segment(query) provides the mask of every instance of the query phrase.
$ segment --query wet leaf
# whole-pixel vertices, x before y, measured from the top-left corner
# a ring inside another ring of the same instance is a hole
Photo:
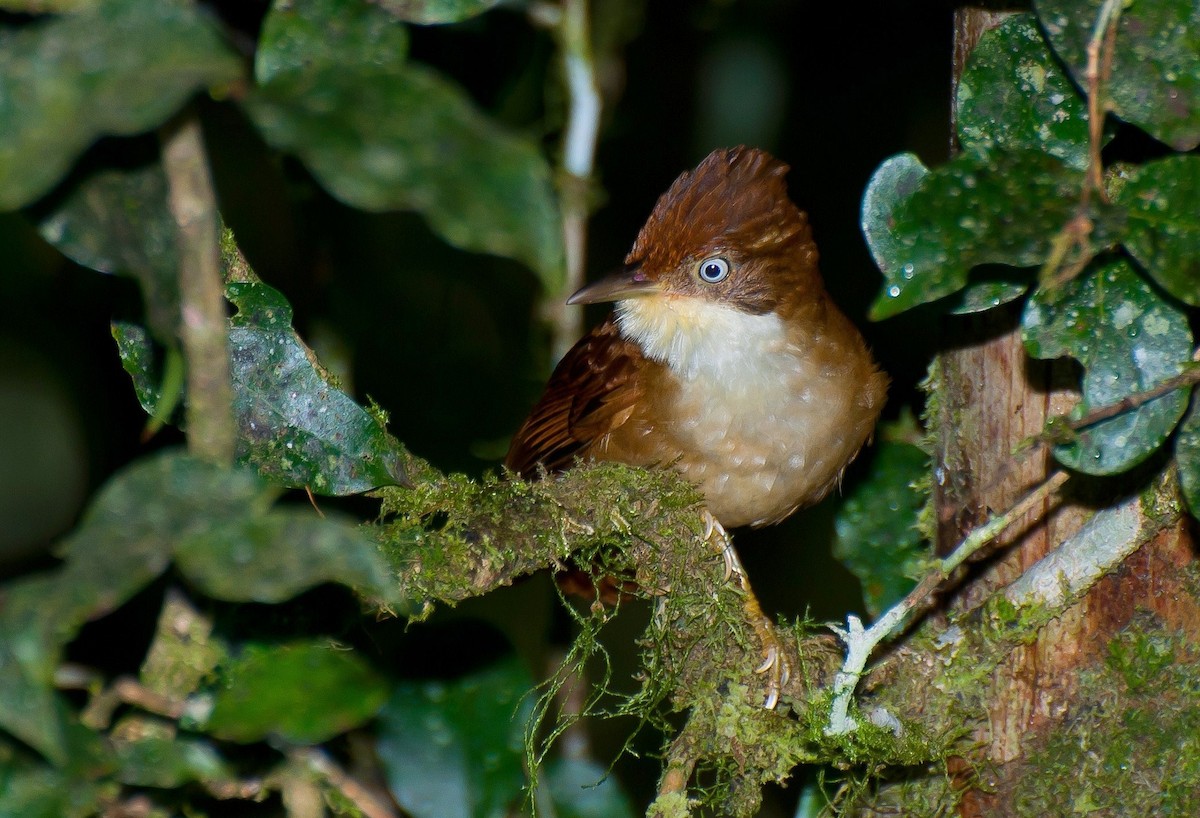
[[[436,24],[456,22],[476,16],[499,4],[502,0],[380,0],[381,7],[389,13],[401,19],[420,24]]]
[[[961,292],[958,301],[949,311],[954,314],[969,314],[985,311],[1020,298],[1026,293],[1030,285],[1024,282],[1000,280],[971,281]]]
[[[1055,156],[1071,167],[1082,170],[1088,165],[1088,128],[1086,103],[1047,46],[1032,14],[1015,14],[985,34],[971,54],[959,85],[956,100],[956,118],[960,143],[964,150],[986,155],[1002,150],[1037,150]]]
[[[969,271],[978,265],[995,263],[1021,267],[1043,263],[1053,238],[1077,213],[1082,175],[1053,157],[1039,153],[994,153],[985,158],[966,152],[925,175],[911,195],[903,198],[901,189],[873,179],[869,189],[879,188],[871,213],[874,226],[867,236],[885,279],[884,290],[871,307],[871,318],[878,320],[956,292],[967,285]],[[1123,210],[1094,206],[1091,216],[1095,228],[1088,237],[1090,253],[1115,245],[1123,229]],[[913,160],[904,160],[899,167],[909,185],[918,174]],[[871,239],[887,230],[886,241]]]
[[[330,514],[323,518],[310,509],[281,509],[260,517],[229,520],[196,537],[181,541],[176,548],[176,564],[189,581],[206,595],[227,601],[274,603],[281,602],[321,583],[336,582],[355,589],[363,596],[399,604],[397,584],[375,545],[349,519]]]
[[[342,6],[313,0],[288,17],[275,8],[264,25],[270,37],[258,57],[260,87],[246,102],[247,110],[270,144],[298,156],[327,190],[350,205],[370,211],[417,210],[444,240],[459,248],[517,259],[539,273],[550,289],[556,288],[563,275],[562,237],[551,171],[535,140],[510,133],[481,112],[460,88],[426,67],[393,59],[398,47],[387,49],[388,59],[356,58],[353,48],[381,25],[372,15],[397,25],[378,7],[357,8],[344,25],[327,29],[314,24]],[[294,55],[312,52],[318,57],[304,64]]]
[[[238,460],[253,465],[268,478],[288,486],[309,486],[315,493],[341,495],[404,482],[403,449],[377,420],[334,384],[291,327],[292,309],[279,292],[261,283],[230,283],[226,294],[239,310],[232,319],[229,337],[236,417],[239,428]]]
[[[14,209],[30,203],[48,191],[95,139],[105,135],[131,135],[162,125],[196,90],[236,80],[241,74],[240,60],[228,49],[209,17],[193,4],[152,0],[108,0],[77,13],[37,21],[0,37],[0,75],[5,78],[0,94],[0,209]]]
[[[1180,485],[1184,499],[1192,516],[1200,519],[1200,409],[1194,399],[1179,428],[1175,442],[1175,458],[1178,465]]]
[[[156,162],[131,170],[106,169],[95,172],[80,182],[39,217],[39,231],[44,238],[77,264],[103,272],[133,277],[139,282],[146,307],[147,320],[156,337],[163,343],[174,343],[179,313],[175,225],[167,206],[167,183],[160,165]]]
[[[219,669],[218,687],[208,696],[194,698],[187,711],[195,720],[195,728],[221,739],[245,743],[276,737],[298,744],[318,744],[370,720],[387,699],[387,688],[382,679],[353,652],[317,642],[306,642],[283,645],[250,645]]]
[[[1200,306],[1200,174],[1200,156],[1173,156],[1131,169],[1116,194],[1116,201],[1129,211],[1129,230],[1123,245],[1155,281],[1174,296],[1192,306]]]
[[[530,703],[526,696],[533,683],[526,669],[514,658],[453,681],[404,682],[398,685],[380,715],[377,750],[392,793],[404,810],[416,818],[491,818],[509,814],[509,809],[523,797],[523,739]]]
[[[914,153],[902,153],[888,158],[875,170],[864,192],[861,209],[861,228],[875,263],[887,278],[897,275],[895,264],[903,251],[894,237],[896,227],[895,212],[899,204],[911,198],[930,172]]]
[[[847,495],[835,519],[836,536],[834,554],[860,581],[867,610],[874,618],[911,591],[925,562],[932,555],[929,545],[922,540],[917,527],[918,517],[926,501],[925,495],[913,486],[929,477],[929,456],[914,444],[884,440],[877,444],[871,474]]]
[[[1200,145],[1200,5],[1193,0],[1158,0],[1121,5],[1111,72],[1105,91],[1116,115],[1182,152]],[[1086,47],[1098,19],[1103,0],[1036,0],[1035,9],[1054,49],[1069,68],[1078,85],[1086,89]]]
[[[120,321],[113,321],[110,325],[111,334],[117,344],[122,367],[131,378],[136,396],[143,409],[152,416],[161,399],[160,381],[161,373],[155,357],[154,344],[145,328],[136,324]]]
[[[1082,400],[1072,416],[1078,418],[1099,407],[1109,406],[1149,389],[1179,374],[1190,360],[1193,343],[1186,315],[1156,294],[1125,261],[1115,261],[1087,271],[1055,292],[1040,290],[1029,299],[1022,321],[1026,350],[1036,358],[1074,357],[1083,367]],[[1054,447],[1054,456],[1064,466],[1091,474],[1115,474],[1132,467],[1155,451],[1172,431],[1187,406],[1187,390],[1178,390],[1080,431],[1075,441]]]

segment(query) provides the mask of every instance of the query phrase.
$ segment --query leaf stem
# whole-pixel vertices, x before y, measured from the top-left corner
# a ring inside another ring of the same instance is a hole
[[[190,108],[161,130],[162,162],[168,182],[169,207],[176,223],[181,301],[180,335],[187,366],[187,403],[188,447],[193,454],[220,465],[234,462],[235,434],[227,333],[227,318],[220,264],[218,212],[199,119]]]

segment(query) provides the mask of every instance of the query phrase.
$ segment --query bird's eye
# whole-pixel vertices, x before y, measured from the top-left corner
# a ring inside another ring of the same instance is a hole
[[[730,268],[728,262],[724,258],[718,257],[711,257],[701,261],[697,269],[697,273],[700,279],[706,283],[713,284],[721,282],[728,276]]]

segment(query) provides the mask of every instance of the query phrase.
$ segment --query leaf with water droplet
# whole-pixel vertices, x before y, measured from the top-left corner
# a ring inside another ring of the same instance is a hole
[[[335,384],[291,326],[292,307],[275,289],[257,282],[235,282],[227,285],[227,296],[240,310],[230,321],[229,343],[234,390],[234,408],[239,430],[237,455],[240,462],[252,464],[271,479],[289,486],[305,486],[320,494],[342,495],[405,482],[406,451],[381,423]]]
[[[958,87],[956,101],[956,121],[962,150],[988,155],[998,150],[1039,150],[1056,157],[1075,169],[1085,169],[1088,162],[1088,130],[1086,102],[1054,57],[1043,38],[1032,13],[1011,15],[997,27],[986,32],[971,54]]]
[[[1200,144],[1200,4],[1192,0],[1158,0],[1121,4],[1112,63],[1104,89],[1105,99],[1118,117],[1132,123],[1179,151],[1188,151]],[[1086,90],[1086,48],[1105,0],[1035,0],[1035,10],[1053,48],[1071,72],[1077,83]]]
[[[1035,266],[1045,261],[1055,234],[1077,215],[1083,175],[1049,155],[1027,152],[997,152],[986,157],[965,152],[941,167],[926,173],[908,196],[888,179],[896,171],[883,164],[869,185],[872,229],[866,233],[872,252],[885,278],[884,290],[871,307],[871,318],[878,320],[957,292],[967,286],[971,269],[983,264],[1001,264],[1020,267]],[[1093,253],[1116,244],[1123,229],[1124,210],[1104,205],[1092,205],[1093,229],[1082,252]],[[919,175],[911,159],[900,164],[911,181]]]
[[[1124,242],[1126,248],[1157,283],[1177,298],[1192,306],[1200,306],[1200,156],[1172,156],[1128,169],[1115,189],[1115,200],[1129,210],[1129,230]]]
[[[1028,290],[1030,286],[1028,282],[1008,280],[984,280],[982,281],[971,281],[955,298],[954,306],[949,309],[949,313],[961,315],[986,311],[1022,297]]]
[[[519,660],[512,658],[451,681],[399,682],[379,716],[377,751],[392,794],[405,811],[417,818],[485,818],[507,814],[524,796],[523,748],[525,727],[533,704],[527,695],[534,682]]]
[[[1079,418],[1098,408],[1113,405],[1156,386],[1180,373],[1190,360],[1193,343],[1186,315],[1158,295],[1123,259],[1092,267],[1057,290],[1039,289],[1028,301],[1022,321],[1026,349],[1034,358],[1074,357],[1084,368],[1081,402],[1071,416]],[[1157,450],[1175,427],[1187,405],[1188,390],[1182,388],[1079,431],[1074,441],[1054,446],[1054,456],[1064,466],[1091,474],[1116,474],[1131,468]]]

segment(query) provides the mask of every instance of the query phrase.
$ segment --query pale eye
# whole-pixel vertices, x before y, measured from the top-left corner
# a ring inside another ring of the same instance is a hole
[[[724,258],[718,257],[711,257],[701,261],[697,269],[697,274],[702,281],[712,284],[718,283],[724,280],[729,275],[729,263]]]

